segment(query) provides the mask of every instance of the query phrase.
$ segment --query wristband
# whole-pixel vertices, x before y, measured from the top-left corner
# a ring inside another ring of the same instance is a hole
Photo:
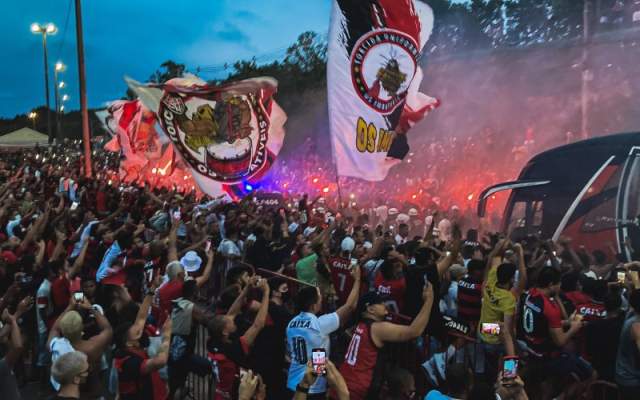
[[[296,387],[296,392],[300,392],[303,393],[308,394],[309,390],[309,387],[304,387],[299,384]]]

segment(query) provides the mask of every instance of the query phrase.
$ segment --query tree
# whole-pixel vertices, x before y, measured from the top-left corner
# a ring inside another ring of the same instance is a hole
[[[156,70],[149,78],[149,82],[158,83],[163,83],[173,78],[180,77],[184,76],[185,69],[185,65],[177,63],[171,60],[168,60],[161,64],[161,69]]]

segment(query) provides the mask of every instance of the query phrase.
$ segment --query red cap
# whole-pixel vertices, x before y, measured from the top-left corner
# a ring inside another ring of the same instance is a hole
[[[18,260],[16,255],[11,251],[10,250],[6,250],[1,253],[0,252],[0,257],[1,257],[9,264],[13,264],[17,263]]]
[[[121,286],[125,285],[126,277],[126,273],[124,269],[122,269],[117,272],[110,275],[109,275],[103,279],[102,279],[101,283],[105,285],[116,285]]]

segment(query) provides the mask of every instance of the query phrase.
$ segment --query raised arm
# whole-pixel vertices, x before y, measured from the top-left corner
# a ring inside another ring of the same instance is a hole
[[[270,291],[268,283],[266,279],[261,279],[260,287],[263,294],[261,304],[254,321],[252,325],[247,330],[243,336],[248,346],[252,346],[259,332],[261,331],[265,324],[268,313],[269,303],[269,293]]]
[[[23,350],[23,343],[22,338],[18,324],[14,315],[12,315],[5,309],[3,313],[2,318],[4,322],[10,326],[10,331],[9,350],[6,354],[4,359],[7,364],[11,368],[15,365],[19,358]]]
[[[175,219],[171,215],[171,228],[169,233],[168,254],[168,262],[178,261],[177,240],[177,231],[180,223],[180,219]]]
[[[150,359],[145,363],[143,364],[142,371],[143,374],[149,374],[154,371],[163,368],[167,363],[168,359],[169,349],[171,338],[172,322],[172,318],[167,318],[164,323],[163,328],[162,341],[157,352],[156,356]]]
[[[111,342],[113,335],[113,331],[111,326],[106,317],[99,311],[93,308],[85,298],[83,307],[93,315],[100,332],[92,337],[88,341],[88,351],[86,352],[91,360],[98,361],[102,355],[105,349]]]
[[[203,274],[195,279],[197,287],[201,287],[209,280],[214,260],[214,253],[212,248],[210,248],[207,252],[207,263],[203,272]]]
[[[527,280],[527,270],[524,257],[524,251],[521,245],[518,243],[514,245],[514,247],[518,256],[518,268],[519,276],[518,281],[512,290],[513,293],[517,300],[519,299],[521,294],[523,293],[526,288]]]
[[[243,305],[247,294],[249,289],[254,284],[250,283],[246,285],[227,311],[226,316],[233,318],[240,314]]]
[[[433,286],[427,282],[427,284],[423,290],[422,297],[424,302],[418,314],[409,326],[395,324],[388,322],[383,322],[372,325],[372,336],[380,342],[405,342],[416,338],[421,335],[429,321],[431,311],[433,304]]]
[[[84,264],[89,243],[88,237],[84,242],[82,246],[81,250],[79,254],[74,261],[73,265],[71,267],[68,272],[69,274],[69,279],[74,279],[80,272]]]

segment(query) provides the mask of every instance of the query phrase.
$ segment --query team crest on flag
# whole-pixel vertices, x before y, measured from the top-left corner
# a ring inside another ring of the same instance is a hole
[[[418,0],[333,0],[328,49],[327,77],[331,139],[338,175],[377,181],[385,179],[391,167],[401,161],[410,152],[406,132],[430,111],[439,105],[439,101],[420,92],[422,73],[419,63],[424,48],[433,30],[433,12],[427,4]]]
[[[142,85],[127,78],[129,85],[148,108],[154,111],[163,130],[171,141],[181,160],[187,165],[200,189],[213,197],[227,192],[239,184],[260,178],[267,172],[282,147],[286,115],[272,97],[277,89],[277,80],[268,77],[254,78],[218,86],[211,85],[192,75],[181,78],[175,78],[163,84]]]
[[[264,166],[267,160],[267,143],[270,120],[255,95],[231,96],[225,99],[211,100],[195,96],[183,98],[181,94],[173,92],[167,92],[160,103],[159,114],[162,127],[192,169],[207,177],[221,182],[230,183],[241,181],[250,177]]]

